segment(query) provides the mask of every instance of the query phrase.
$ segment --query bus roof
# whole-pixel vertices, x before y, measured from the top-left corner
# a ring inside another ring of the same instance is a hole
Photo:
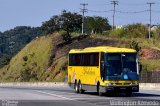
[[[132,53],[137,51],[133,49],[123,48],[114,47],[106,46],[99,46],[97,47],[90,47],[83,49],[74,49],[70,50],[69,54],[70,53],[85,53],[96,52],[100,52],[113,53],[117,53],[124,52],[122,53],[126,52],[128,53],[128,52]]]

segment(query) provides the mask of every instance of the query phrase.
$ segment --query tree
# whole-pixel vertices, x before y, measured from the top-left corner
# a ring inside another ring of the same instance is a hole
[[[74,31],[79,31],[81,28],[82,16],[76,13],[74,13],[68,12],[64,10],[61,15],[57,16],[57,15],[52,17],[49,21],[47,21],[42,24],[42,28],[47,34],[52,33],[55,31],[59,31],[61,29],[65,30],[67,33],[68,34],[64,37],[67,37],[66,41],[67,39],[67,41],[71,40],[71,38],[70,33]]]
[[[112,29],[111,28],[111,27],[108,22],[108,20],[109,19],[98,16],[94,16],[96,17],[86,17],[85,21],[86,19],[86,28],[88,28],[88,30],[92,33],[102,33],[104,31]]]
[[[56,16],[54,16],[48,21],[42,23],[42,27],[41,25],[43,31],[47,34],[53,33],[55,31],[59,31],[61,26],[60,23],[60,16],[54,15]]]
[[[70,32],[77,31],[79,31],[81,29],[82,17],[82,16],[76,13],[67,12],[64,10],[61,16],[61,22],[60,20],[61,24],[61,28],[67,32],[67,37],[66,35],[67,39],[65,40],[70,41],[71,39]]]

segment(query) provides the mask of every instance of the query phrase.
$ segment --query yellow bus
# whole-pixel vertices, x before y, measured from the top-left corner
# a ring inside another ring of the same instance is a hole
[[[74,49],[70,50],[69,54],[68,65],[68,83],[70,87],[74,88],[76,93],[82,93],[85,91],[92,91],[96,92],[100,95],[107,93],[108,94],[123,92],[126,93],[127,96],[131,96],[133,91],[134,92],[139,92],[139,73],[140,69],[138,63],[138,58],[136,50],[126,48],[122,48],[103,46],[100,46],[96,47],[91,47],[83,49]]]

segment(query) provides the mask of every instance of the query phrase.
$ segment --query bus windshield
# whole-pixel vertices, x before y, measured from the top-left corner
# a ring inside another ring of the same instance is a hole
[[[105,62],[106,76],[110,76],[108,77],[112,76],[116,78],[115,76],[117,76],[117,79],[119,76],[120,80],[124,74],[130,73],[138,75],[137,74],[137,53],[106,53],[105,56]]]

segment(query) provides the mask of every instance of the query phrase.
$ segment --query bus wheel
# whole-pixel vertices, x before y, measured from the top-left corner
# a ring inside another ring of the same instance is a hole
[[[84,93],[84,90],[82,89],[82,85],[80,81],[78,85],[79,85],[79,93],[82,94]]]
[[[75,92],[78,93],[79,93],[79,83],[78,85],[76,81],[75,84]]]

